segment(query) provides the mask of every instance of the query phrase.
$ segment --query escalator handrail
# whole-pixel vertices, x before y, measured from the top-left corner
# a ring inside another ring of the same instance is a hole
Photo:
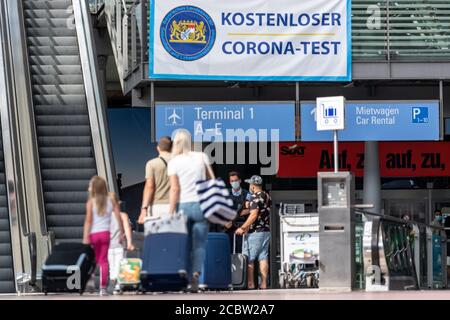
[[[12,55],[18,53],[13,50],[12,41],[18,39],[12,39],[10,32],[11,25],[10,8],[13,6],[5,0],[0,6],[1,21],[5,24],[0,27],[0,40],[5,47],[2,50],[2,58],[0,62],[3,64],[4,87],[5,91],[1,94],[5,99],[10,100],[8,104],[2,108],[2,127],[3,133],[7,130],[6,134],[3,134],[3,146],[5,146],[5,137],[7,142],[9,155],[5,155],[5,183],[7,188],[9,213],[14,216],[13,220],[16,220],[23,238],[28,239],[28,252],[31,264],[30,269],[32,285],[35,283],[37,270],[36,266],[37,262],[36,237],[35,233],[31,232],[29,222],[24,208],[20,203],[23,195],[20,195],[17,186],[17,180],[21,181],[22,172],[18,167],[18,151],[15,150],[14,145],[17,146],[16,135],[12,133],[12,127],[16,133],[17,125],[16,121],[18,116],[17,105],[18,104],[16,95],[13,91],[14,85],[14,72],[16,72],[13,61],[11,59]],[[20,20],[20,9],[15,16]],[[16,260],[14,264],[17,273],[19,271],[16,267]],[[22,243],[19,251],[23,250]],[[22,258],[23,260],[23,251],[21,253]],[[24,267],[22,261],[22,271]],[[14,196],[13,200],[10,198]]]
[[[84,81],[85,91],[91,128],[92,140],[97,168],[99,174],[103,171],[108,184],[109,190],[118,194],[118,188],[115,173],[114,158],[113,160],[111,143],[109,139],[109,132],[106,111],[106,101],[100,89],[100,84],[99,77],[97,73],[98,68],[96,59],[95,44],[92,27],[90,20],[91,18],[87,2],[84,0],[73,0],[73,9],[75,20],[80,57]]]
[[[8,126],[2,126],[4,143],[4,146],[6,140],[10,146],[8,152],[13,159],[4,159],[5,165],[5,176],[11,170],[10,177],[14,177],[16,175],[12,172],[17,170],[17,154],[13,149],[14,142],[12,141],[14,138],[11,132],[14,121],[12,119],[13,107],[17,102],[14,97],[14,94],[12,88],[14,88],[12,71],[13,67],[10,59],[11,51],[11,40],[9,36],[9,30],[10,24],[8,10],[0,7],[0,13],[2,16],[2,20],[5,21],[5,26],[0,34],[0,39],[5,46],[4,50],[6,51],[1,62],[10,72],[5,75],[6,82],[4,87],[9,87],[10,89],[5,88],[6,92],[5,93],[8,100],[10,108],[6,108],[3,113],[4,122],[8,121]],[[16,194],[15,204],[9,203],[11,210],[11,205],[13,205],[16,212],[18,222],[19,222],[21,232],[24,237],[28,236],[30,232],[28,223],[23,211],[18,208],[18,200],[17,202],[18,191],[16,187],[16,181],[10,180],[6,176],[6,185],[8,193],[8,201],[10,201],[9,195]],[[6,167],[7,165],[11,165],[10,170]],[[5,130],[9,130],[7,134],[5,134]],[[3,3],[7,6],[8,6],[8,3]]]
[[[35,181],[41,181],[41,171],[40,160],[38,156],[38,150],[36,128],[36,119],[33,110],[33,106],[30,71],[29,64],[29,59],[26,31],[25,20],[23,15],[24,9],[21,1],[17,1],[17,6],[19,14],[20,24],[19,22],[21,38],[20,36],[21,47],[24,51],[20,53],[23,57],[25,72],[24,76],[28,85],[25,87],[28,105],[27,106],[33,124],[31,127],[31,132],[34,152],[32,161],[36,164]],[[43,194],[42,182],[36,184],[37,191],[38,209],[40,232],[41,236],[45,237],[49,237],[50,235],[48,231],[47,223],[45,214],[45,210]]]

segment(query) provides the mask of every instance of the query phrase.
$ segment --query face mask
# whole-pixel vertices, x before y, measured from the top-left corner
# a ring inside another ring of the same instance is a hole
[[[436,216],[436,220],[439,222],[442,222],[442,216]]]
[[[234,190],[238,190],[240,187],[240,182],[238,181],[235,181],[231,182],[231,185]]]

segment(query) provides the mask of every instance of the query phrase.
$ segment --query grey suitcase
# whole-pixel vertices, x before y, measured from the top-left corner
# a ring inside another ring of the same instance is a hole
[[[233,245],[233,253],[231,257],[232,279],[232,286],[234,290],[243,290],[247,288],[248,271],[248,260],[247,256],[241,253],[236,253],[236,234],[234,234]]]

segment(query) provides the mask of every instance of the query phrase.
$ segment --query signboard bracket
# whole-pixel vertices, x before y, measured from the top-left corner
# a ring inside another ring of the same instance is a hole
[[[329,97],[317,98],[316,103],[316,129],[319,131],[333,131],[334,162],[334,172],[337,173],[339,172],[339,165],[338,142],[338,130],[342,130],[345,129],[345,97],[341,96],[336,97]]]
[[[338,156],[338,130],[334,130],[334,150],[334,172],[337,173],[338,173],[339,169]]]
[[[156,121],[155,102],[155,98],[154,81],[152,81],[150,85],[150,114],[151,120],[150,118],[151,127],[151,131],[150,129],[151,135],[151,142],[156,142]]]

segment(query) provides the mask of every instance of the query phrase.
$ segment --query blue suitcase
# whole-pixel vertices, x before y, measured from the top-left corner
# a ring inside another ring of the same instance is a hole
[[[226,290],[231,289],[232,285],[231,258],[231,250],[228,235],[225,233],[209,233],[208,236],[206,251],[206,255],[204,264],[200,279],[200,288],[204,290]]]
[[[182,291],[186,289],[188,283],[187,270],[187,252],[187,235],[180,233],[161,233],[157,234],[151,234],[146,237],[144,241],[144,248],[142,257],[143,263],[141,274],[141,287],[143,292],[150,291],[166,292],[169,291]]]

